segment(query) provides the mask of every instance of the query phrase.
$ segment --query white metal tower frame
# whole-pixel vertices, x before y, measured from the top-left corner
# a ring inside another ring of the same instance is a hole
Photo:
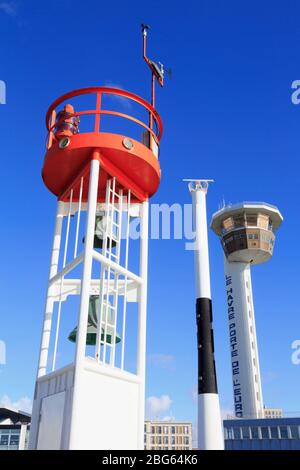
[[[256,331],[251,278],[251,269],[249,263],[232,262],[228,262],[224,255],[224,262],[228,317],[232,376],[235,416],[242,418],[263,418],[264,414],[262,390],[259,361]]]
[[[143,449],[144,433],[145,367],[148,244],[148,201],[131,205],[131,192],[119,187],[115,178],[108,179],[104,206],[107,218],[103,249],[101,253],[94,249],[95,218],[99,205],[97,201],[100,166],[97,151],[90,164],[89,181],[85,181],[84,174],[80,179],[79,201],[73,204],[73,188],[70,188],[69,203],[58,201],[47,294],[31,427],[30,448],[51,449]],[[73,363],[57,370],[56,365],[62,305],[69,295],[81,295],[78,317],[75,358]],[[136,373],[129,372],[125,369],[127,309],[127,302],[138,302]],[[90,295],[100,295],[100,310],[98,314],[97,337],[94,357],[86,357],[86,338]],[[140,265],[138,274],[128,270],[130,216],[138,216],[140,220]],[[68,244],[71,218],[77,212],[73,258],[67,262],[67,255],[70,251]],[[58,303],[52,365],[49,373],[49,349],[54,307]],[[86,211],[85,241],[82,252],[78,254],[79,227],[82,211]],[[121,360],[116,365],[116,333],[118,316],[121,316]],[[62,265],[59,271],[63,220],[65,216],[67,220]],[[92,279],[92,262],[99,262],[101,266],[100,279]],[[65,278],[82,263],[82,278]],[[88,183],[88,203],[82,203],[83,185]],[[107,304],[110,300],[113,316],[109,324]],[[107,328],[113,331],[111,344],[107,342]],[[126,216],[125,236],[121,241],[122,225]],[[123,262],[120,261],[121,243],[124,248]],[[113,232],[116,249],[112,250]],[[124,297],[123,306],[119,302],[120,295]],[[49,427],[53,430],[51,436],[46,432]]]
[[[196,297],[198,341],[198,367],[199,381],[201,377],[202,385],[198,387],[198,449],[203,450],[224,450],[224,443],[219,398],[217,390],[215,369],[214,366],[214,353],[212,322],[210,277],[209,254],[207,225],[206,197],[209,184],[212,180],[203,180],[185,179],[189,184],[189,190],[192,196],[195,237],[194,257],[195,261]],[[200,356],[203,358],[200,365]],[[209,352],[203,352],[204,349]],[[207,370],[203,370],[206,366]]]

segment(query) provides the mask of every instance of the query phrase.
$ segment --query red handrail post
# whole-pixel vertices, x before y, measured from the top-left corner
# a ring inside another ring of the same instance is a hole
[[[96,97],[96,111],[95,122],[95,126],[94,131],[96,132],[100,132],[100,115],[101,103],[101,99],[102,95],[101,92],[97,92]]]
[[[88,88],[78,89],[68,93],[55,100],[49,108],[46,115],[46,126],[49,132],[47,148],[50,148],[55,138],[54,133],[54,129],[58,123],[55,121],[56,117],[56,108],[64,102],[77,96],[89,94],[96,94],[96,109],[74,112],[74,116],[86,115],[91,114],[95,114],[94,128],[94,132],[100,132],[100,128],[101,114],[109,114],[125,118],[137,123],[146,129],[149,133],[149,146],[152,151],[152,138],[159,145],[163,129],[161,118],[152,105],[142,98],[132,93],[120,89],[105,87],[90,87]],[[149,124],[148,126],[141,121],[129,115],[123,113],[101,109],[102,94],[117,95],[131,100],[143,106],[149,113]],[[155,102],[153,98],[153,103],[155,106]]]

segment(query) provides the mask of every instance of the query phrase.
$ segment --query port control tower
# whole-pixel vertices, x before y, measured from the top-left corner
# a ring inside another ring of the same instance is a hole
[[[144,416],[147,294],[148,226],[148,209],[150,197],[157,191],[160,181],[159,147],[162,134],[162,121],[154,106],[155,81],[163,86],[163,69],[146,57],[146,41],[148,26],[142,25],[143,55],[152,73],[152,90],[151,103],[128,91],[100,86],[78,89],[65,94],[52,103],[46,114],[47,140],[42,175],[46,187],[57,199],[57,206],[38,366],[34,397],[29,448],[34,449],[144,449]],[[132,240],[130,233],[132,221],[139,227],[139,240]]]
[[[255,321],[251,279],[251,265],[259,264],[267,261],[272,257],[275,240],[275,233],[282,222],[283,218],[277,207],[266,203],[244,202],[239,204],[226,206],[214,214],[212,218],[211,227],[220,238],[225,256],[225,275],[231,361],[233,388],[234,408],[236,417],[247,418],[264,418],[264,411]]]

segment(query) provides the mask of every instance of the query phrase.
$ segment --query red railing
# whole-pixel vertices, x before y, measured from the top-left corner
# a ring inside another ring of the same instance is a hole
[[[56,120],[56,108],[60,106],[62,103],[80,95],[95,94],[96,96],[96,104],[95,109],[81,111],[77,111],[69,117],[87,115],[95,115],[95,119],[93,132],[101,132],[101,115],[110,115],[120,117],[131,121],[143,127],[153,138],[157,145],[159,145],[163,129],[161,118],[152,105],[142,98],[132,93],[120,89],[104,87],[89,87],[75,90],[66,94],[55,100],[49,108],[46,115],[46,125],[48,132],[47,148],[50,148],[55,138],[55,128],[60,124]],[[118,96],[128,99],[137,103],[147,110],[149,117],[149,126],[142,121],[130,115],[121,112],[104,109],[101,108],[102,98],[103,94]]]

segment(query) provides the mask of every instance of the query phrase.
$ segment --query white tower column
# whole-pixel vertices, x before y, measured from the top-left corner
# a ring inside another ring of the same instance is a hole
[[[250,265],[247,263],[233,262],[229,263],[225,257],[225,275],[228,317],[231,361],[234,403],[234,409],[236,417],[251,418],[263,418],[263,402],[256,333],[252,291]]]
[[[195,235],[195,248],[194,252],[195,260],[196,300],[197,336],[198,344],[198,448],[201,450],[224,450],[224,443],[216,374],[214,354],[214,346],[212,322],[212,310],[210,280],[209,257],[207,228],[206,197],[208,186],[208,180],[195,180],[188,185],[192,196],[194,225]]]
[[[42,335],[40,348],[40,352],[37,376],[40,377],[46,374],[46,369],[48,358],[48,354],[51,330],[53,309],[53,299],[51,295],[51,285],[48,289],[45,308]],[[58,200],[53,240],[49,273],[49,280],[57,274],[61,240],[61,236],[64,212],[64,203],[59,201]]]
[[[145,371],[147,294],[148,244],[148,201],[131,203],[131,190],[121,186],[115,177],[107,178],[105,202],[99,203],[100,156],[96,150],[82,177],[76,179],[69,189],[65,197],[69,202],[59,203],[52,255],[43,337],[41,357],[41,373],[36,382],[30,439],[30,449],[125,449],[144,449]],[[67,339],[75,337],[75,356],[72,362],[54,361],[64,339],[60,333],[61,325],[70,311],[62,309],[72,295],[79,300],[77,323]],[[132,217],[140,217],[140,234],[139,267],[135,273],[130,270],[130,222]],[[127,328],[131,308],[128,303],[137,304],[136,335],[133,327]],[[82,212],[86,212],[84,238],[79,247],[83,250],[77,254],[78,240]],[[101,213],[104,220],[101,231],[95,232],[95,224]],[[52,372],[47,371],[47,360],[54,349]],[[135,355],[127,347],[137,336],[137,347]],[[63,216],[65,219],[65,243],[60,243]],[[88,189],[87,201],[82,205],[81,195]],[[75,190],[80,199],[72,204],[72,196]],[[56,321],[52,323],[53,307],[55,307]],[[122,237],[122,225],[125,225],[126,237]],[[73,240],[74,248],[68,245],[68,239]],[[71,215],[77,212],[77,216],[70,223]],[[96,235],[103,246],[97,245]],[[58,268],[60,257],[64,261]],[[48,355],[49,344],[52,349]]]
[[[25,450],[26,439],[27,427],[28,427],[27,423],[21,423],[21,427],[20,431],[19,442],[18,450]]]
[[[83,262],[83,274],[81,286],[80,307],[78,317],[78,327],[76,344],[73,397],[72,404],[72,408],[70,432],[69,449],[80,449],[81,442],[78,436],[77,430],[80,425],[80,403],[82,396],[81,386],[83,385],[84,375],[82,372],[84,367],[85,359],[86,340],[88,317],[91,278],[92,274],[94,231],[97,203],[98,184],[100,163],[98,159],[94,158],[91,162],[90,167],[90,175],[88,199],[87,218],[86,226],[85,243]]]
[[[138,339],[137,362],[137,374],[141,382],[139,401],[139,421],[138,425],[139,431],[139,449],[144,450],[144,427],[145,405],[145,369],[146,347],[146,331],[147,309],[147,287],[148,265],[148,229],[149,207],[148,201],[144,201],[140,207],[140,277],[142,281],[140,288],[140,298],[138,316]]]

